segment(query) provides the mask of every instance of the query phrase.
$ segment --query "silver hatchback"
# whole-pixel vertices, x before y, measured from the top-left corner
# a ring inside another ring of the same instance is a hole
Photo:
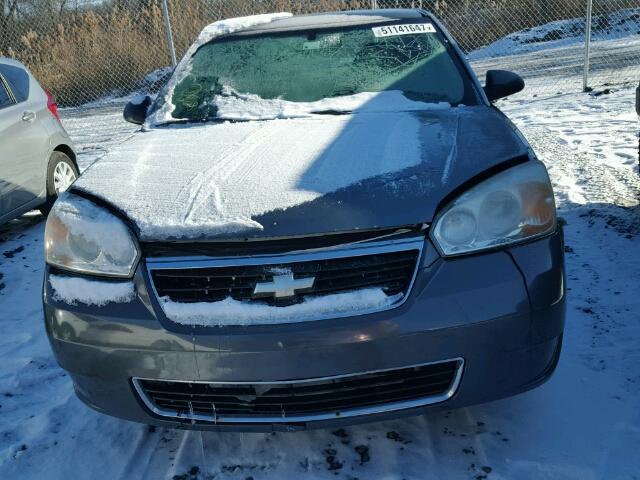
[[[79,175],[72,142],[60,121],[55,101],[51,95],[43,90],[36,80],[22,64],[14,60],[0,58],[0,224],[38,207],[46,215],[59,194],[65,191]]]

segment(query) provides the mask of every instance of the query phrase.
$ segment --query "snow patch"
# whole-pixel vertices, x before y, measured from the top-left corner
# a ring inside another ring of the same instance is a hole
[[[169,319],[177,323],[194,326],[237,326],[282,324],[312,321],[325,317],[336,317],[361,313],[367,311],[385,308],[397,302],[403,297],[402,293],[392,296],[387,296],[381,288],[370,288],[351,292],[308,298],[301,303],[283,307],[279,307],[238,301],[230,298],[214,303],[183,303],[171,301],[167,296],[160,299],[163,310]]]
[[[211,24],[204,28],[197,39],[189,48],[177,66],[173,75],[170,79],[163,91],[164,97],[161,108],[154,112],[147,121],[149,127],[172,120],[172,113],[175,108],[171,101],[175,87],[188,76],[191,70],[191,60],[196,51],[203,45],[220,36],[226,35],[258,25],[269,23],[275,20],[291,17],[293,14],[286,12],[265,14],[233,18],[218,21]]]
[[[74,185],[108,201],[124,212],[138,226],[142,240],[164,240],[254,233],[264,230],[257,217],[268,212],[297,206],[369,178],[405,169],[425,161],[420,132],[428,128],[438,133],[440,125],[423,126],[419,117],[411,112],[394,113],[334,116],[255,122],[228,123],[157,129],[137,134],[84,172]]]
[[[153,85],[163,81],[172,73],[174,67],[163,67],[154,70],[145,75],[142,83],[148,85]]]
[[[445,109],[452,108],[450,104],[445,102],[435,103],[426,103],[409,99],[400,91],[366,92],[351,95],[332,98],[327,98],[313,102],[295,102],[278,99],[264,99],[254,94],[240,94],[226,87],[222,95],[217,95],[212,102],[217,109],[216,118],[230,120],[264,120],[308,117],[318,112],[336,112],[381,113],[386,112],[417,111],[431,109]]]
[[[134,285],[131,281],[121,282],[109,282],[94,280],[89,280],[82,278],[61,276],[57,275],[49,275],[49,282],[53,290],[52,299],[72,305],[79,303],[87,305],[103,306],[109,303],[127,303],[133,301],[135,297],[135,292]]]

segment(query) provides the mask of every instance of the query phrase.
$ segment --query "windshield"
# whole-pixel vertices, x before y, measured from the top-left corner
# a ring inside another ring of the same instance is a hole
[[[171,118],[198,121],[216,118],[220,101],[226,97],[250,94],[252,99],[274,99],[291,102],[313,102],[367,92],[400,91],[409,99],[421,102],[440,102],[474,104],[478,101],[468,75],[442,36],[431,23],[420,23],[387,25],[378,27],[362,26],[329,30],[262,34],[224,37],[204,45],[198,49],[183,72],[176,72],[177,83],[166,100],[172,104]]]

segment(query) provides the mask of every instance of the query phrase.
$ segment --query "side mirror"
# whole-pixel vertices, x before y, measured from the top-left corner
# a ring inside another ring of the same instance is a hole
[[[523,90],[525,85],[524,80],[517,74],[509,71],[501,70],[489,70],[486,74],[486,81],[484,90],[488,98],[491,102],[519,92]]]
[[[135,97],[125,105],[123,116],[126,121],[134,124],[141,125],[143,124],[146,118],[148,109],[151,104],[151,99],[148,95],[146,96],[139,95]]]

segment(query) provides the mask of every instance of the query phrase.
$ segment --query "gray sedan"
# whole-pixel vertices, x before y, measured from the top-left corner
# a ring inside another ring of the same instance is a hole
[[[42,89],[36,80],[22,64],[14,60],[0,58],[0,224],[18,216],[34,208],[39,208],[46,214],[50,209],[58,195],[66,190],[79,175],[72,143],[61,123],[53,97]]]
[[[525,87],[518,74],[490,70],[482,87],[453,39],[432,15],[420,10],[369,10],[305,16],[267,15],[224,21],[205,28],[156,99],[137,97],[125,107],[125,118],[145,128],[97,162],[56,202],[46,225],[45,326],[58,362],[72,377],[78,397],[97,411],[131,420],[171,427],[229,430],[288,430],[334,426],[418,414],[431,407],[455,408],[510,396],[538,386],[552,375],[560,357],[565,317],[565,286],[563,236],[547,171],[519,131],[492,103]]]

